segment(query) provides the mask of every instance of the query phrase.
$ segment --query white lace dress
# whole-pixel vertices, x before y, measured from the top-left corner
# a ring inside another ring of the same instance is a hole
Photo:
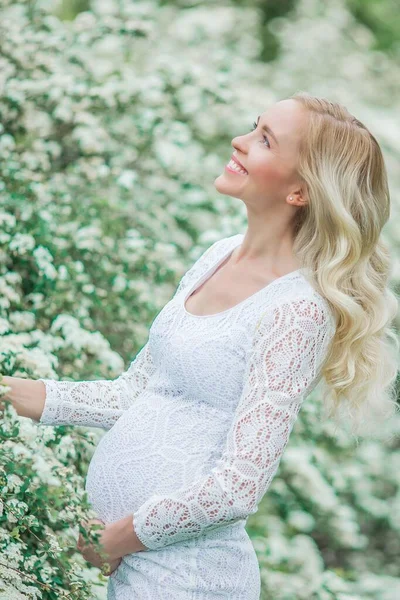
[[[326,300],[314,290],[301,269],[279,278],[232,308],[213,315],[195,316],[185,310],[185,301],[218,267],[243,240],[243,233],[222,239],[212,245],[184,275],[174,296],[153,320],[147,342],[125,372],[115,379],[76,382],[41,379],[46,385],[46,402],[40,423],[47,425],[72,424],[100,427],[108,430],[98,444],[89,467],[86,484],[89,499],[102,521],[111,522],[132,514],[136,533],[148,550],[126,555],[108,582],[108,600],[258,600],[260,596],[260,574],[256,553],[245,528],[247,517],[256,511],[275,474],[303,400],[320,380],[320,370],[335,330],[335,322]]]

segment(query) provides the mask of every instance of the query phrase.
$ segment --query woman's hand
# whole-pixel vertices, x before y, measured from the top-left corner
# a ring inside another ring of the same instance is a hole
[[[95,528],[100,534],[99,540],[100,548],[97,550],[95,544],[88,544],[80,533],[79,537],[77,547],[85,559],[94,566],[100,569],[104,575],[109,576],[115,571],[121,562],[121,558],[114,558],[109,551],[109,532],[110,526],[107,525],[102,521],[98,519],[91,519],[88,521],[82,523],[86,530],[90,529],[92,525],[101,525],[102,529]]]
[[[100,568],[105,575],[110,575],[118,566],[123,556],[134,553],[149,550],[138,538],[134,529],[133,515],[129,515],[119,520],[108,524],[98,519],[90,519],[86,522],[82,522],[83,527],[87,530],[93,525],[102,526],[95,529],[100,532],[99,543],[102,549],[97,549],[94,544],[89,544],[85,542],[82,535],[79,536],[78,544],[78,548],[86,560],[96,567]],[[106,564],[110,564],[110,569],[105,569]]]

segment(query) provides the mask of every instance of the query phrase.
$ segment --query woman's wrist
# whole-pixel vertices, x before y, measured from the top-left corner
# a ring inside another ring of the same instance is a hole
[[[110,556],[111,560],[121,558],[126,555],[142,551],[148,549],[138,538],[134,529],[134,524],[133,515],[130,515],[120,520],[109,524],[108,523],[106,528],[107,532],[106,537],[107,554]]]

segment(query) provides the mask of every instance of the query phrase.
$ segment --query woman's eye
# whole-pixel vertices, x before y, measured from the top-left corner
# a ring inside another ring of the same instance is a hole
[[[267,136],[263,135],[264,141],[266,141],[268,146],[269,148],[270,146],[270,144],[268,139]],[[252,131],[253,131],[257,128],[257,124],[255,121],[253,124]]]

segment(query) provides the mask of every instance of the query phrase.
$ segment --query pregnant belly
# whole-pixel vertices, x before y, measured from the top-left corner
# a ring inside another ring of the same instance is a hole
[[[221,453],[231,417],[209,406],[180,398],[169,400],[155,396],[144,395],[135,402],[118,420],[115,424],[101,439],[90,462],[86,480],[86,489],[90,503],[98,516],[106,522],[112,522],[134,512],[153,494],[165,494],[187,485],[208,472],[215,464]]]

